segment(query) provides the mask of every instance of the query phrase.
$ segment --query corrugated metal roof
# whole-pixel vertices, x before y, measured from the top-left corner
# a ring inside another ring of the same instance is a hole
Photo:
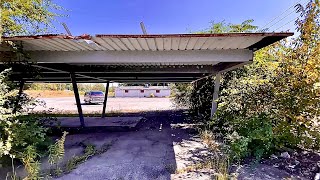
[[[28,36],[4,37],[4,40],[17,42],[18,44],[22,44],[24,49],[28,51],[144,51],[153,51],[199,50],[234,49],[251,49],[256,50],[289,36],[293,35],[293,33],[223,33],[221,34],[176,34],[154,35],[101,35],[91,36],[87,35],[77,36],[60,35],[52,34],[48,35]],[[8,51],[8,49],[3,43],[0,47],[0,51]]]

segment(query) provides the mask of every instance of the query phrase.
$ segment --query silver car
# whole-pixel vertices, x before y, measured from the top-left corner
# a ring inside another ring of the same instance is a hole
[[[84,100],[86,104],[94,104],[103,103],[104,99],[104,93],[101,91],[89,91],[85,93],[84,96]]]

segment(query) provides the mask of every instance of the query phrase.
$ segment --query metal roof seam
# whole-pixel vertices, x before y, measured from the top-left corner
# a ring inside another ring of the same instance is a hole
[[[18,43],[22,41],[25,45],[24,48],[28,51],[102,51],[106,50],[125,51],[131,50],[132,51],[140,50],[149,51],[170,51],[201,50],[207,50],[238,49],[259,49],[282,39],[288,36],[292,35],[292,33],[230,33],[226,34],[184,34],[162,35],[97,35],[95,38],[88,35],[76,36],[54,35],[49,35],[6,37],[6,41],[12,40]],[[3,45],[0,46],[1,51],[11,51]]]
[[[142,46],[138,40],[135,41],[137,41],[139,46],[141,49],[142,50],[144,50]]]
[[[31,44],[34,44],[38,46],[39,48],[40,46],[40,49],[44,47],[45,48],[49,49],[49,51],[54,51],[54,48],[51,47],[55,47],[59,49],[61,48],[54,46],[56,45],[51,46],[45,42],[41,40],[37,40],[33,39],[29,41],[33,43]],[[21,42],[27,42],[25,40]]]
[[[93,39],[98,42],[99,42],[101,46],[108,50],[115,50],[112,46],[105,41],[104,42],[103,38],[97,38],[97,37]]]
[[[152,50],[151,45],[150,47],[149,41],[145,38],[144,37],[145,43],[146,41],[147,47],[148,49],[146,50]]]
[[[69,46],[66,46],[59,42],[55,42],[57,41],[55,39],[57,38],[51,38],[53,39],[49,39],[51,40],[46,43],[49,43],[49,45],[53,44],[60,48],[62,51],[67,51],[63,49],[66,49],[70,51],[71,49],[71,51],[75,50],[75,49]]]
[[[112,38],[111,40],[123,51],[129,50],[129,49],[121,40],[121,38]]]
[[[117,46],[117,47],[113,44],[108,41],[104,38],[101,38],[104,42],[110,46],[116,51],[119,49],[117,48],[122,49],[120,48]],[[112,41],[111,40],[111,42],[112,42]]]
[[[134,50],[134,48],[130,41],[126,38],[122,39],[124,38],[119,38],[119,39],[124,45],[128,50]],[[124,39],[126,39],[126,42],[124,42]]]
[[[202,48],[209,39],[210,38],[207,38],[200,47],[199,49],[203,49]]]
[[[56,38],[58,39],[54,39],[52,40],[60,43],[64,45],[65,46],[69,47],[74,50],[77,51],[79,50],[79,48],[74,46],[75,45],[70,46],[69,41],[65,41],[62,39],[60,39]]]

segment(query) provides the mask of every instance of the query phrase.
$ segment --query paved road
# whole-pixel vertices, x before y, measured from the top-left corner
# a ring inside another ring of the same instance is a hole
[[[108,98],[107,107],[107,111],[111,112],[116,112],[121,111],[125,112],[144,111],[170,110],[174,109],[170,100],[170,98]],[[77,109],[74,97],[60,97],[58,98],[42,98],[38,99],[45,102],[45,106],[37,106],[33,111],[43,111],[53,109],[54,112],[77,113]],[[84,103],[83,99],[81,97],[82,107],[84,113],[92,113],[101,112],[103,106],[100,104],[89,105]]]

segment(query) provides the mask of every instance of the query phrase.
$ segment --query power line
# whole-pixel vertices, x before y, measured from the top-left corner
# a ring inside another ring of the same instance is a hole
[[[273,24],[269,27],[267,28],[269,29],[280,22],[281,21],[293,13],[295,11],[292,11],[292,12],[288,14],[279,20],[275,23]]]
[[[261,28],[260,27],[261,30],[268,26],[270,24],[284,14],[292,8],[297,4],[303,0],[299,0],[299,1],[295,3],[295,4],[291,6],[279,15],[277,16],[269,22],[266,24]]]
[[[295,18],[289,21],[276,29],[273,31],[276,31],[281,28],[296,20],[298,17],[295,17]],[[308,2],[307,0],[307,2],[302,5],[306,5]],[[270,28],[273,26],[269,27]],[[283,19],[283,18],[282,17],[282,19]]]
[[[275,31],[276,31],[287,25],[292,22],[296,20],[296,18],[293,19],[286,23],[274,30]]]

